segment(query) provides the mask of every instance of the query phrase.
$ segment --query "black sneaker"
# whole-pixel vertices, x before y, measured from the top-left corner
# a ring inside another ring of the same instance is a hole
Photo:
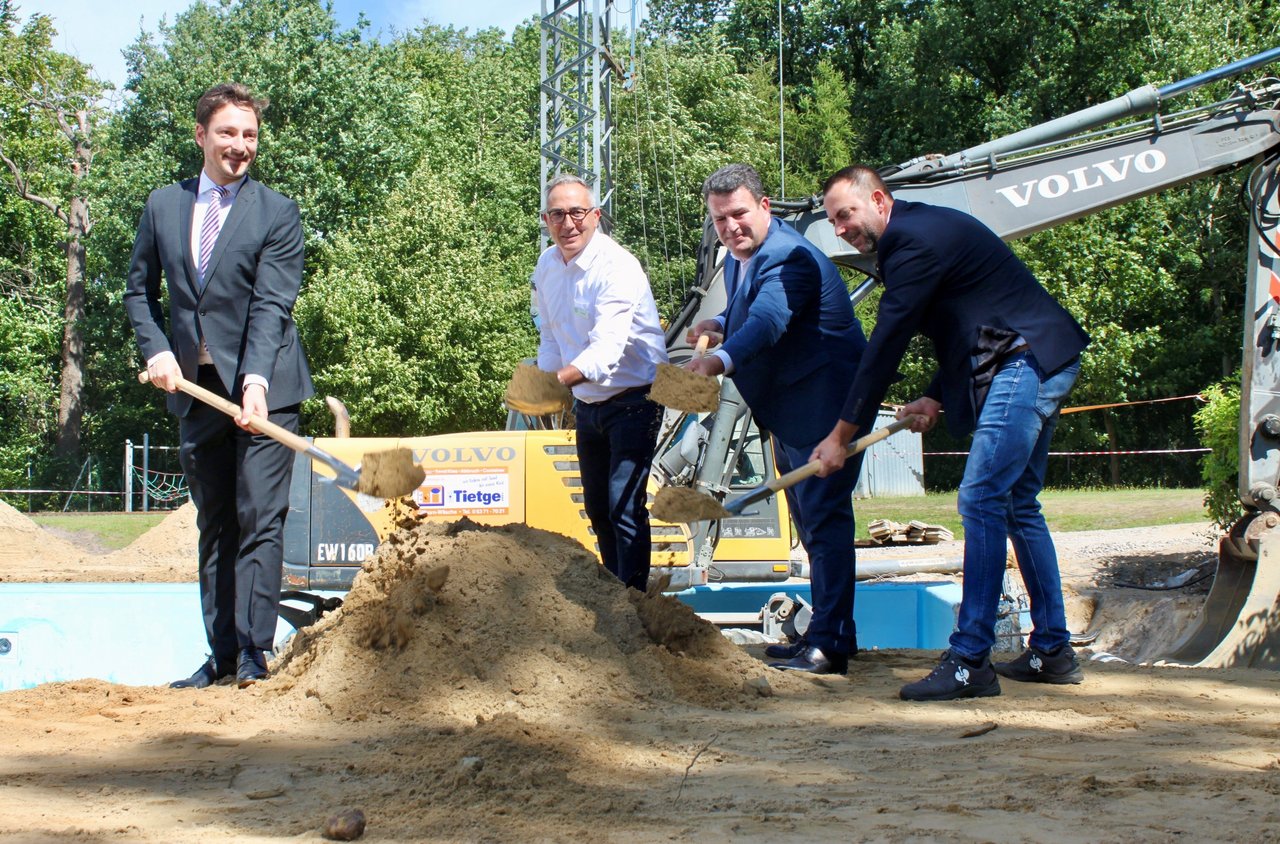
[[[1030,647],[1014,660],[993,665],[995,672],[1001,676],[1018,681],[1057,684],[1080,684],[1083,679],[1083,674],[1073,649],[1068,644],[1057,648],[1056,654]]]
[[[997,696],[1001,693],[998,679],[989,659],[984,659],[978,664],[954,654],[949,651],[944,652],[938,665],[923,679],[903,686],[899,693],[901,699],[912,701],[939,701],[963,698]]]

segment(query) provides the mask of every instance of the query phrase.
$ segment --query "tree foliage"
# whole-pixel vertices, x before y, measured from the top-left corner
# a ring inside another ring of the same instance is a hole
[[[41,250],[14,250],[18,259],[9,280],[16,299],[5,315],[20,319],[62,311],[55,323],[39,319],[36,324],[57,331],[59,337],[55,386],[54,462],[47,467],[56,476],[73,470],[80,456],[84,407],[86,239],[93,225],[89,212],[94,141],[101,111],[96,102],[103,89],[84,64],[51,48],[54,31],[50,19],[36,13],[19,32],[16,28],[16,11],[9,0],[0,0],[0,173],[8,189],[7,201],[15,197],[50,216],[59,230],[58,248],[62,255],[62,283],[55,288],[29,265],[21,266],[21,257]],[[28,400],[39,397],[29,367],[18,370],[20,380],[26,375],[23,393]],[[25,226],[19,224],[12,246],[30,245],[20,236]],[[32,459],[30,439],[20,445]],[[17,327],[17,334],[30,336],[26,325]]]
[[[82,193],[92,200],[94,230],[86,237],[84,442],[100,458],[147,431],[159,442],[177,435],[154,392],[135,383],[136,354],[119,302],[135,226],[148,191],[198,172],[192,108],[203,89],[232,78],[271,97],[254,176],[300,202],[307,239],[307,266],[297,315],[319,387],[347,401],[360,434],[408,435],[491,427],[501,423],[500,393],[512,366],[536,348],[528,307],[528,277],[543,242],[538,220],[538,31],[524,26],[511,35],[426,26],[376,41],[361,26],[345,31],[322,0],[221,0],[196,3],[131,46],[124,103],[94,130],[94,170]],[[1123,94],[1141,84],[1176,81],[1273,46],[1280,10],[1237,0],[1143,0],[1122,4],[1082,0],[812,0],[783,4],[781,25],[775,0],[654,0],[648,25],[614,52],[631,74],[613,84],[614,235],[645,264],[663,315],[672,317],[693,278],[704,213],[699,187],[710,171],[735,160],[754,164],[775,194],[809,195],[831,171],[855,159],[882,166],[933,152],[953,152]],[[1073,399],[1092,404],[1193,394],[1237,368],[1247,222],[1235,199],[1242,174],[1228,172],[1029,237],[1014,248],[1094,336]],[[64,227],[11,190],[0,195],[0,381],[0,481],[11,484],[56,441],[65,282]],[[1058,443],[1083,449],[1191,446],[1201,441],[1185,406],[1174,404],[1064,416]],[[10,87],[0,91],[0,136],[47,195],[64,195],[71,182],[67,145]],[[49,47],[47,19],[18,31],[11,0],[0,0],[1,68],[28,73],[87,72]],[[931,375],[931,349],[913,342],[891,399],[913,399]],[[1129,481],[1186,482],[1196,474],[1189,462],[1163,477],[1148,463],[1124,463]],[[1097,482],[1106,464],[1077,462],[1064,482]],[[1178,107],[1221,97],[1233,82],[1191,93]],[[303,409],[310,430],[326,429],[318,401]],[[930,484],[947,483],[946,462],[930,461]]]

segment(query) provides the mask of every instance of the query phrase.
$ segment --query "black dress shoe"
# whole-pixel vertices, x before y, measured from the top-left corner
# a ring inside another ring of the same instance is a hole
[[[849,658],[847,654],[833,653],[829,654],[825,653],[818,647],[808,646],[800,653],[791,659],[783,662],[770,663],[770,667],[785,670],[799,671],[814,674],[847,674]]]
[[[769,644],[764,650],[765,656],[774,659],[787,660],[792,659],[799,655],[809,646],[807,640],[800,638],[793,642],[789,643]]]
[[[219,680],[234,673],[234,667],[226,662],[221,662],[210,656],[190,677],[172,682],[170,688],[180,689],[185,688],[203,689],[214,684]]]
[[[268,677],[267,662],[264,650],[252,647],[247,647],[240,650],[238,668],[236,675],[239,687],[244,688]]]

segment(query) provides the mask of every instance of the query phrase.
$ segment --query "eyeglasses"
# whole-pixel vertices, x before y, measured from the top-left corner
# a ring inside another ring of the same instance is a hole
[[[563,223],[566,217],[576,222],[580,222],[585,219],[588,213],[596,209],[592,208],[553,209],[546,212],[546,217],[551,223],[559,225]]]

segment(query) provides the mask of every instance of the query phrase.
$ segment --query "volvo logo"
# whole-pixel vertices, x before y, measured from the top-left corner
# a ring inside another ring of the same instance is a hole
[[[1164,168],[1167,163],[1167,156],[1159,150],[1150,149],[1136,154],[1130,154],[1036,179],[1025,181],[1021,185],[999,188],[996,192],[1004,197],[1016,208],[1027,207],[1036,196],[1051,199],[1100,187],[1107,183],[1117,183],[1126,180],[1132,171],[1144,174],[1154,173]]]

